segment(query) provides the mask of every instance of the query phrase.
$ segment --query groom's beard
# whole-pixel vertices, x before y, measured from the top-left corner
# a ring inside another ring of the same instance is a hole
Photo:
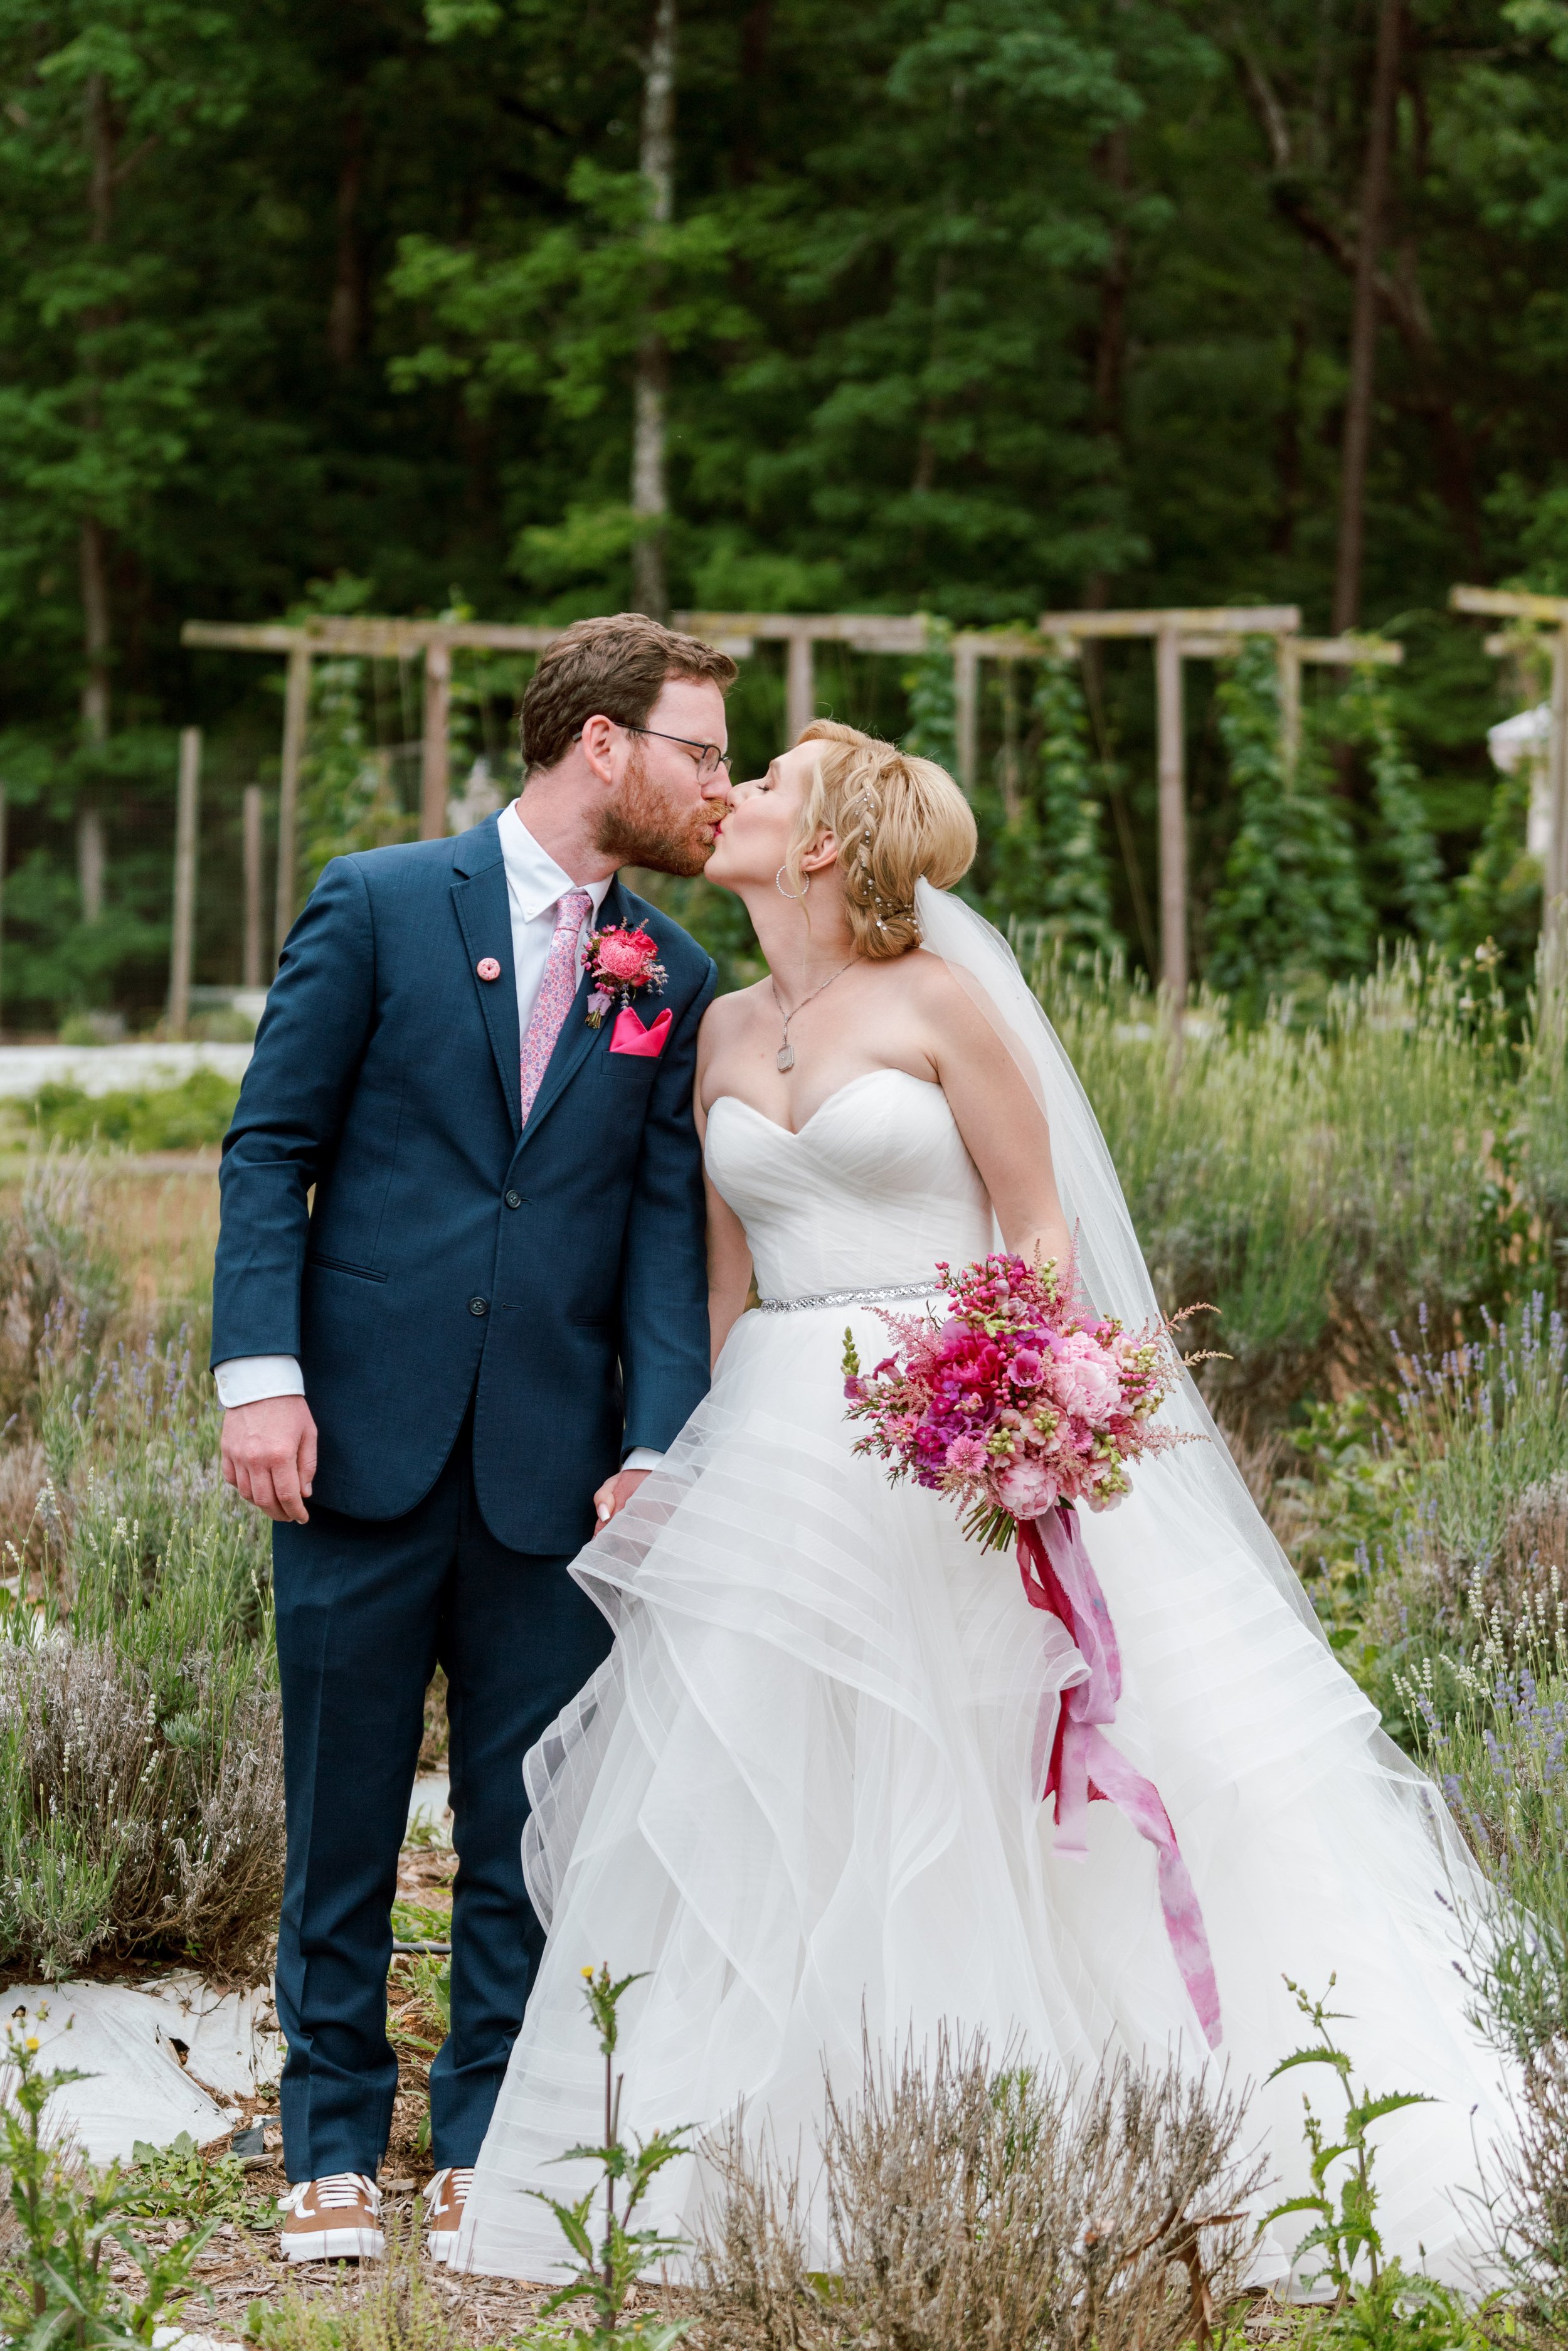
[[[721,810],[714,804],[702,800],[695,809],[689,801],[664,790],[651,780],[642,744],[635,744],[618,796],[601,816],[596,845],[601,853],[613,858],[618,865],[632,864],[687,878],[702,874],[716,844],[710,834]]]

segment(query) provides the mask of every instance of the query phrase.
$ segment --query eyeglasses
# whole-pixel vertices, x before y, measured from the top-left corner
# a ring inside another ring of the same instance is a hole
[[[695,758],[699,778],[706,779],[722,771],[727,780],[731,773],[732,755],[712,743],[701,743],[645,727],[627,726],[626,732],[649,736],[674,742],[692,752]]]

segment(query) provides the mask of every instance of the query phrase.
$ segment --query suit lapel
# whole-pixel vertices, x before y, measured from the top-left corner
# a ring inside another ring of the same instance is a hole
[[[591,1028],[587,1017],[588,977],[584,972],[557,1040],[523,1134],[525,1146],[572,1077],[597,1045],[606,1051],[613,1016],[608,1015],[599,1029]],[[625,924],[630,916],[625,896],[618,877],[611,884],[593,924],[595,930]]]
[[[521,1132],[521,1048],[508,891],[495,818],[489,820],[460,845],[458,877],[453,883],[453,901],[468,958],[471,978],[485,1022],[515,1137]],[[478,979],[476,967],[487,956],[500,965],[499,977],[490,982]]]

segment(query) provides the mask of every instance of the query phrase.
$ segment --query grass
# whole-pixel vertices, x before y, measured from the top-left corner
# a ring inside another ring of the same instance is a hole
[[[1207,1298],[1220,1310],[1217,1344],[1231,1354],[1207,1375],[1219,1405],[1255,1423],[1282,1419],[1300,1400],[1330,1387],[1386,1381],[1393,1368],[1388,1330],[1424,1311],[1436,1327],[1486,1304],[1499,1313],[1532,1284],[1551,1283],[1568,1227],[1562,1085],[1552,1072],[1561,1047],[1561,989],[1552,975],[1542,1018],[1521,1037],[1511,1035],[1501,998],[1436,956],[1400,951],[1367,978],[1332,990],[1322,1027],[1301,1028],[1284,1005],[1250,1028],[1233,1024],[1218,1000],[1199,1001],[1180,1041],[1145,988],[1050,962],[1037,964],[1033,981],[1081,1074],[1107,1136],[1160,1296],[1168,1309]]]

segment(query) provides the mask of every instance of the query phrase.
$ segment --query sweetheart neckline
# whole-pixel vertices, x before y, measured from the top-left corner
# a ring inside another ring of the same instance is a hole
[[[872,1080],[892,1076],[900,1078],[931,1092],[940,1093],[944,1091],[936,1081],[921,1080],[911,1073],[889,1064],[862,1073],[832,1091],[817,1107],[799,1129],[791,1129],[772,1119],[742,1097],[729,1092],[717,1096],[708,1109],[707,1115],[709,1122],[722,1102],[731,1102],[747,1112],[775,1133],[791,1140],[797,1140],[803,1136],[826,1110],[848,1092]]]

